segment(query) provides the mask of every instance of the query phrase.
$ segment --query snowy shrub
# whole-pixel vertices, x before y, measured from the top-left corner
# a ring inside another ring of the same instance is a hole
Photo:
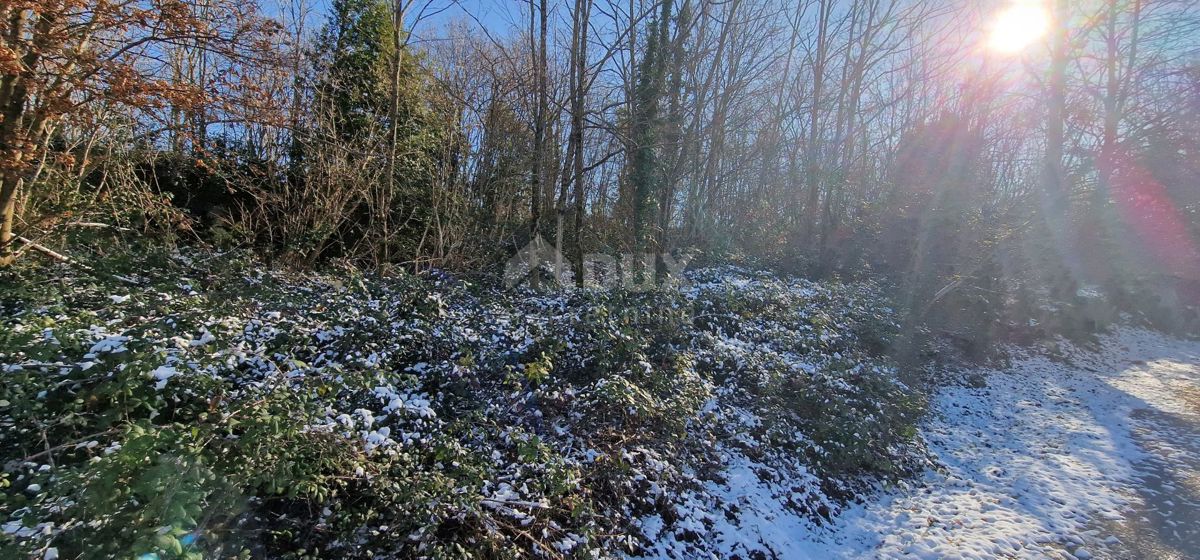
[[[115,258],[94,275],[30,266],[4,274],[0,334],[0,455],[5,465],[0,484],[0,553],[28,556],[53,545],[63,557],[357,557],[566,556],[634,552],[657,535],[638,529],[637,518],[662,514],[667,532],[689,523],[676,507],[703,494],[707,479],[719,479],[730,454],[746,458],[777,480],[790,480],[793,507],[817,517],[875,479],[900,477],[922,458],[912,427],[920,404],[877,351],[896,328],[890,312],[872,285],[817,284],[728,267],[690,272],[688,288],[648,291],[512,292],[439,274],[374,277],[348,270],[317,276],[267,269],[236,256],[189,253]]]

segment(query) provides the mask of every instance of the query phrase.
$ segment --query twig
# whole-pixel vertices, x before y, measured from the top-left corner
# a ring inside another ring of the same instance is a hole
[[[15,238],[23,243],[28,248],[34,250],[54,260],[73,266],[93,275],[99,275],[100,273],[90,266],[77,260],[63,254],[57,252],[45,246],[23,237],[19,236]],[[108,276],[124,283],[137,286],[139,282],[128,277],[113,274]]]
[[[49,455],[51,460],[53,459],[52,454],[57,451],[88,441],[107,435],[113,434],[118,432],[118,428],[110,428],[110,429],[87,435],[77,439],[58,445],[51,447],[48,446],[44,451],[38,452],[19,459],[14,459],[7,462],[4,470],[8,472],[14,472],[16,468],[22,464],[33,460],[40,457]]]
[[[127,228],[99,222],[88,222],[78,221],[76,222],[70,222],[62,224],[63,226],[86,227],[90,228],[109,229],[122,232],[128,232],[133,230]]]
[[[536,502],[515,500],[515,501],[504,500],[492,498],[482,498],[480,503],[489,503],[509,507],[525,507],[539,509],[551,509],[548,505]]]

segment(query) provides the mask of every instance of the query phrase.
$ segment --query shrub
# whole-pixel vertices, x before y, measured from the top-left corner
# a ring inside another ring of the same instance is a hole
[[[636,517],[666,511],[721,470],[721,454],[739,453],[803,487],[793,507],[816,514],[876,477],[894,478],[911,470],[921,457],[912,428],[920,403],[894,379],[890,365],[872,351],[894,331],[892,317],[871,285],[812,284],[729,267],[692,272],[685,290],[516,293],[439,274],[380,277],[350,271],[317,276],[266,269],[237,255],[147,253],[106,259],[95,276],[29,265],[4,274],[0,355],[6,381],[0,385],[0,448],[6,467],[0,494],[1,545],[18,556],[54,546],[61,555],[189,557],[263,556],[289,558],[382,556],[556,556],[638,548]],[[142,282],[132,288],[115,275]]]

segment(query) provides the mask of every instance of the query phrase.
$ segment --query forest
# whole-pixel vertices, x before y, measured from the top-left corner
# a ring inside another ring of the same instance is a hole
[[[1155,441],[1200,441],[1200,5],[1197,0],[5,0],[0,6],[0,508],[0,556],[16,558],[182,558],[733,557],[742,558],[999,556],[991,547],[1013,545],[1014,557],[1200,558],[1200,532],[1144,530],[1137,520],[1162,497],[1102,504],[1058,498],[1142,492],[1148,464],[1120,451],[1105,465],[1072,453],[1061,474],[1031,468],[1029,476],[1058,488],[1035,506],[1011,503],[1014,535],[951,535],[922,545],[875,496],[924,483],[950,493],[962,481],[1016,492],[975,471],[928,483],[979,437],[1034,401],[1057,407],[1066,386],[1123,450]],[[1149,474],[1182,477],[1169,514],[1200,521],[1200,493],[1184,472],[1200,470],[1200,449],[1187,446]],[[1025,441],[1077,437],[1059,421],[1077,409],[1026,424]],[[1095,515],[1107,507],[1117,528],[1058,520]],[[1124,486],[1094,490],[1094,472],[1114,472]],[[1016,471],[1027,451],[978,466]],[[913,505],[934,531],[938,504]],[[989,424],[962,411],[974,407],[1000,415]]]

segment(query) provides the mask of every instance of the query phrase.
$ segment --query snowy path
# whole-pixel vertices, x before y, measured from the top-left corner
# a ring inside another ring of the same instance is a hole
[[[934,403],[937,415],[924,433],[946,467],[945,472],[931,473],[917,487],[887,495],[843,514],[829,537],[810,537],[790,548],[800,558],[820,549],[839,557],[1020,558],[1200,558],[1200,345],[1131,329],[1103,338],[1099,354],[1071,350],[1065,362],[1039,357],[1021,358],[1002,370],[987,371],[987,388],[949,388]]]
[[[1007,368],[966,372],[985,376],[987,387],[947,386],[932,403],[934,413],[922,432],[944,467],[907,486],[880,494],[839,514],[831,526],[819,528],[784,506],[787,485],[763,480],[753,462],[730,460],[722,482],[710,482],[707,490],[721,505],[688,504],[689,509],[738,512],[736,521],[713,513],[707,533],[722,557],[806,559],[847,558],[1200,559],[1200,342],[1188,342],[1136,329],[1126,329],[1101,338],[1098,352],[1066,347],[1057,360],[1040,355],[1014,358]],[[692,558],[685,544],[669,540],[657,543],[647,556],[661,558]]]

